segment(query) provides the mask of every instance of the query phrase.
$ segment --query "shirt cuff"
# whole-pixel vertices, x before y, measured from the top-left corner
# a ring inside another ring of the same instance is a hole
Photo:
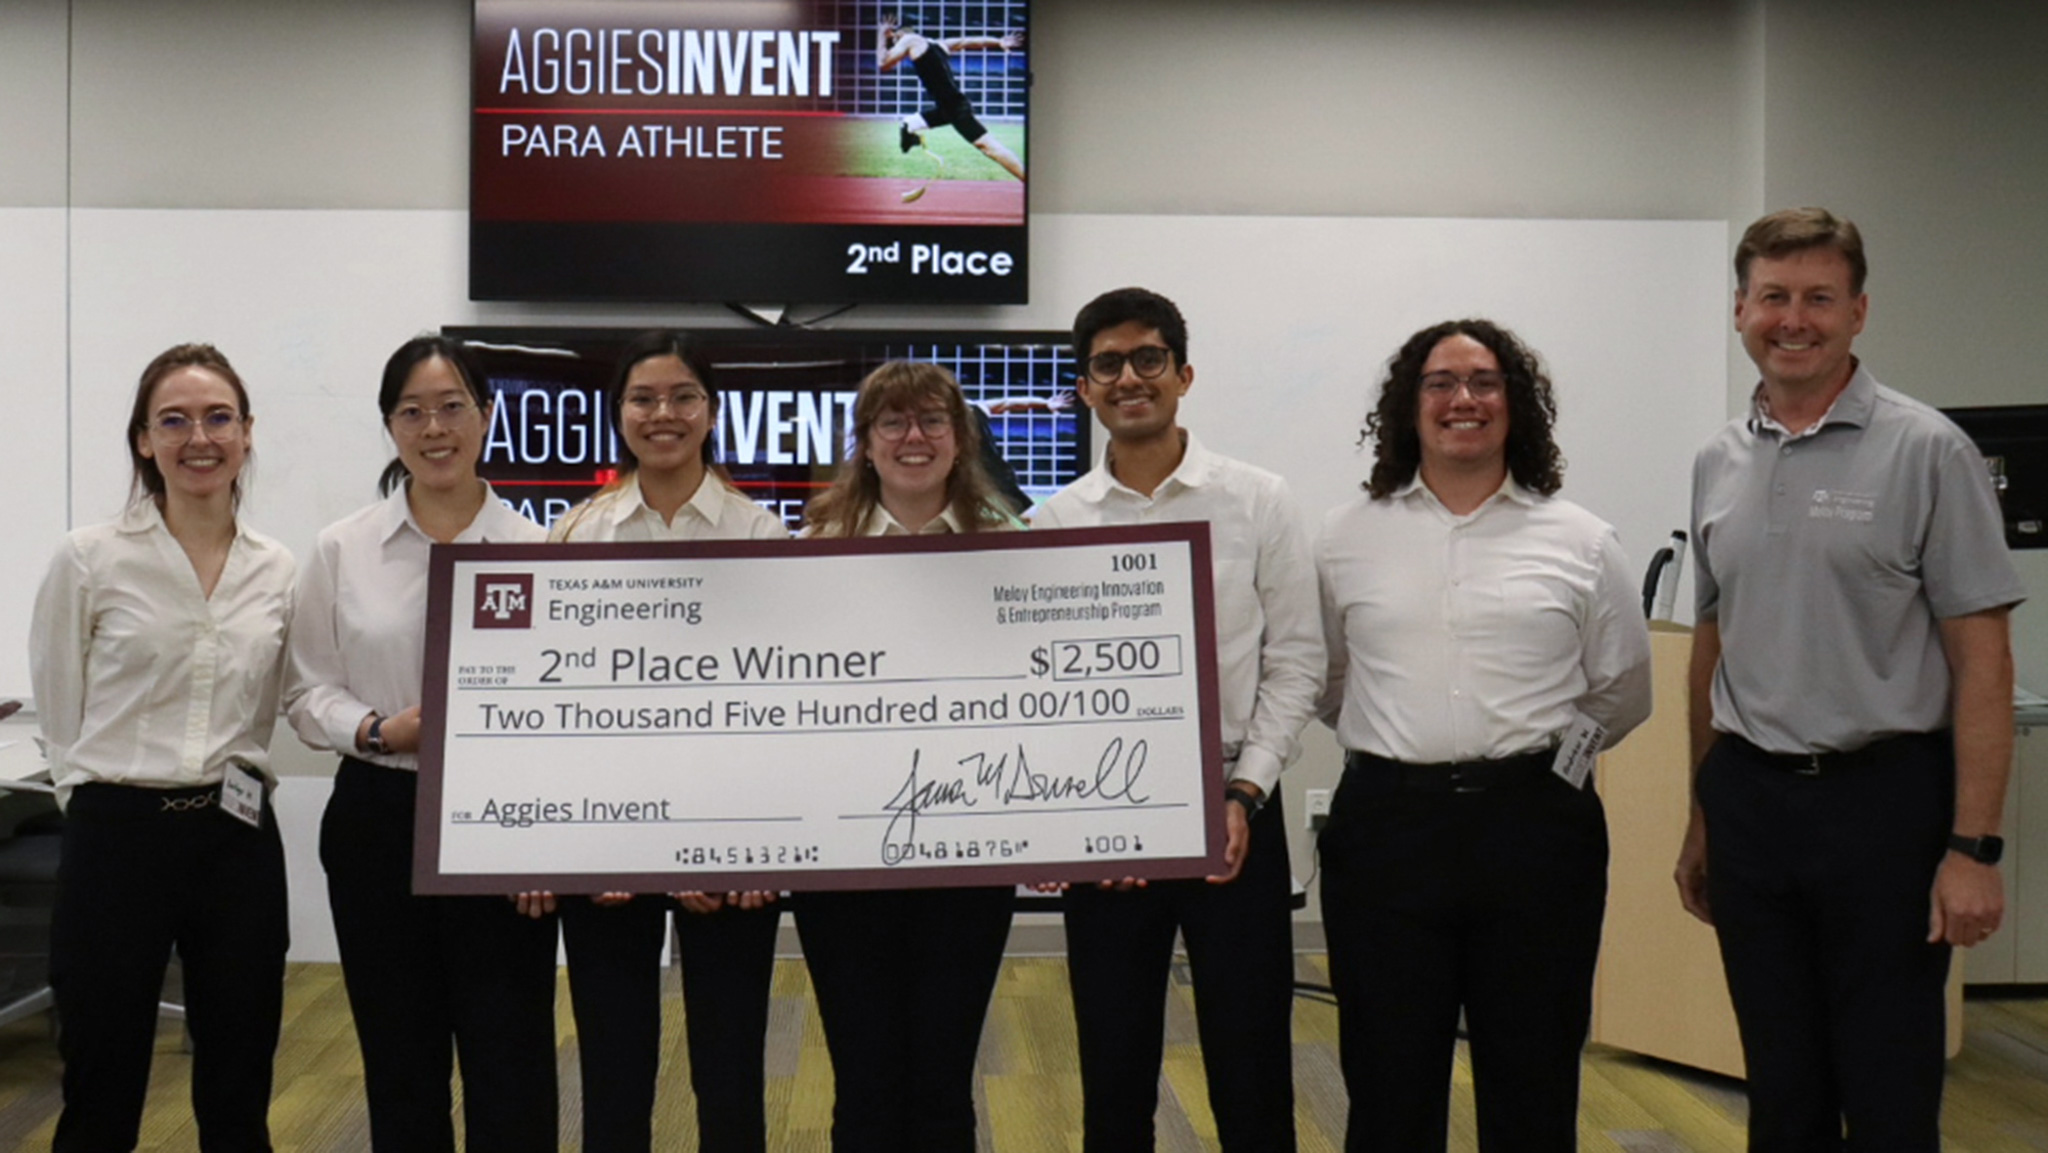
[[[1269,798],[1274,794],[1284,766],[1282,760],[1269,750],[1248,745],[1243,748],[1237,761],[1229,773],[1229,781],[1243,781],[1256,786]]]

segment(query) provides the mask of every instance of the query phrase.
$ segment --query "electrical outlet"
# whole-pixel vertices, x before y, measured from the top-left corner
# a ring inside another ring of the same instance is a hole
[[[1331,807],[1332,790],[1327,788],[1312,788],[1305,791],[1306,811],[1306,828],[1311,832],[1320,832],[1329,819]]]

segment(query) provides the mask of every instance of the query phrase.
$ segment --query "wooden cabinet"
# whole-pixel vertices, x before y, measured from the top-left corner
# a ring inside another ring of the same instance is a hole
[[[1692,632],[1659,622],[1652,626],[1654,707],[1649,720],[1599,760],[1597,780],[1610,828],[1611,851],[1608,906],[1595,989],[1592,1041],[1731,1076],[1742,1076],[1744,1064],[1714,932],[1682,909],[1671,877],[1688,819],[1689,749],[1686,674]]]
[[[2001,867],[2005,883],[2007,910],[2003,927],[1985,943],[1964,952],[1964,970],[1969,984],[2048,984],[2048,710],[2031,709],[2021,713],[2015,741],[2014,762],[2006,799],[2002,832],[2007,848]]]

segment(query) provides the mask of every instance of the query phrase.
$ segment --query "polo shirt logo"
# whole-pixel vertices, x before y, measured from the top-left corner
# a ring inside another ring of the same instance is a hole
[[[1844,492],[1821,489],[1814,491],[1808,513],[1810,519],[1830,519],[1855,523],[1869,523],[1875,520],[1876,494]]]

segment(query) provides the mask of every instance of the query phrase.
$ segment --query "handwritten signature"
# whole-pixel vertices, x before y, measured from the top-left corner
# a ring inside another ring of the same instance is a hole
[[[985,803],[998,807],[1053,804],[1074,800],[1115,800],[1143,806],[1151,796],[1138,790],[1150,749],[1143,739],[1128,743],[1116,736],[1105,747],[1092,773],[1037,772],[1030,768],[1025,747],[1018,743],[1014,753],[975,752],[956,761],[960,774],[929,780],[920,777],[922,749],[912,751],[910,772],[883,808],[892,815],[882,835],[881,854],[884,865],[897,865],[915,853],[918,817],[922,814],[981,807]]]

